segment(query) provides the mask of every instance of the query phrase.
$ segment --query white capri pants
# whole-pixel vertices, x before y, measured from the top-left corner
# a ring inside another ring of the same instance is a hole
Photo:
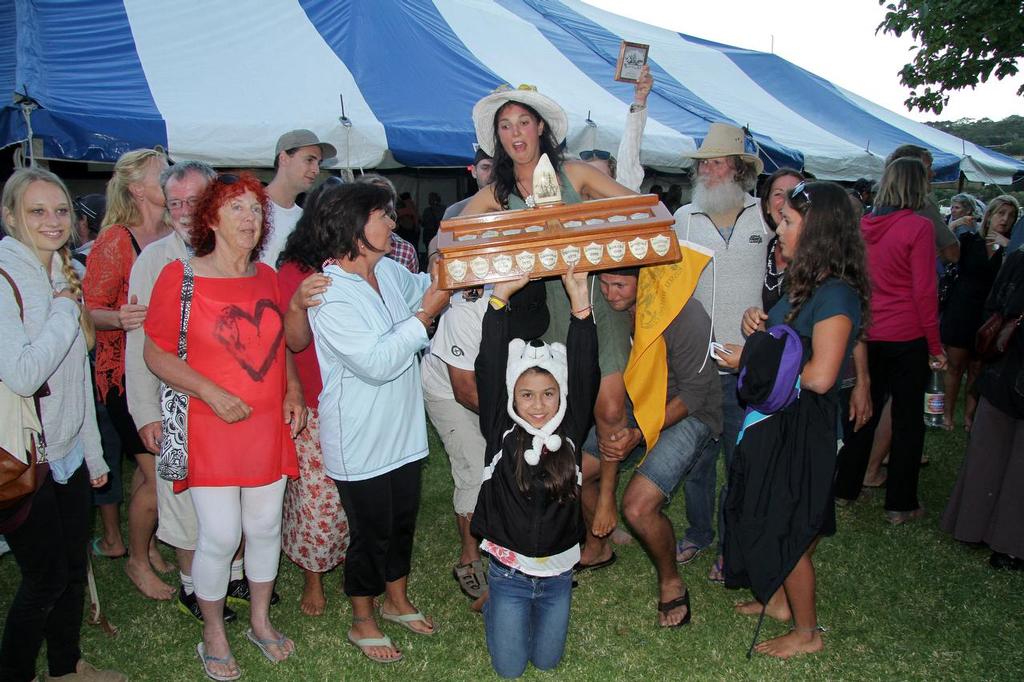
[[[278,482],[259,487],[194,487],[190,489],[198,524],[198,540],[192,566],[192,575],[195,592],[199,598],[208,601],[218,601],[226,596],[232,559],[244,533],[246,540],[244,559],[246,576],[251,583],[273,582],[277,575],[280,555],[282,507],[287,478],[283,476]]]

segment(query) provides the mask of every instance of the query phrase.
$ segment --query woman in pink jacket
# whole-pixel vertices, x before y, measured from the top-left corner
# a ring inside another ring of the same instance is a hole
[[[917,497],[918,477],[924,441],[924,425],[921,411],[930,368],[941,369],[946,365],[939,334],[932,223],[914,213],[924,206],[929,186],[927,170],[918,159],[903,158],[894,161],[885,169],[873,212],[863,217],[861,227],[865,242],[872,289],[870,308],[872,322],[866,333],[873,405],[884,405],[887,395],[892,397],[893,438],[889,461],[885,508],[888,521],[896,525],[921,518],[925,512]],[[855,471],[848,472],[859,481],[863,476],[868,453],[864,452]],[[880,409],[867,425],[866,442],[870,443],[880,414]]]

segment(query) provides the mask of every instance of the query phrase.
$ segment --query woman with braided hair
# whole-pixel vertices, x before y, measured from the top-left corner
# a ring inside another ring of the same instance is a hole
[[[39,169],[19,169],[6,181],[2,198],[3,227],[7,237],[0,242],[0,330],[8,349],[0,355],[0,380],[13,393],[26,397],[37,396],[45,443],[45,464],[36,464],[36,476],[42,482],[30,500],[0,510],[0,528],[16,558],[21,580],[7,613],[0,650],[0,679],[16,682],[35,679],[37,657],[45,638],[50,678],[80,673],[83,679],[122,680],[121,674],[97,670],[83,660],[79,646],[87,568],[87,545],[91,516],[90,486],[101,487],[107,480],[108,467],[104,461],[96,422],[87,354],[93,338],[92,323],[82,307],[82,288],[69,249],[72,226],[72,201],[62,181],[50,172]]]

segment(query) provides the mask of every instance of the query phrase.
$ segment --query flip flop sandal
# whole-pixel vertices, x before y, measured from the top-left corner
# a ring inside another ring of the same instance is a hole
[[[275,664],[282,662],[294,654],[294,648],[289,652],[285,653],[284,657],[279,659],[273,655],[269,648],[272,645],[277,646],[280,650],[285,651],[285,644],[290,640],[285,636],[275,639],[271,638],[267,639],[261,639],[257,637],[251,628],[246,631],[245,637],[259,649],[268,660]]]
[[[698,557],[705,548],[701,547],[689,540],[678,540],[676,548],[676,559],[677,563],[685,565],[690,563]]]
[[[690,606],[689,592],[687,587],[682,596],[667,602],[658,602],[657,612],[667,615],[674,610],[684,606],[687,608],[686,614],[681,621],[673,625],[660,626],[670,628],[679,627],[690,624],[692,613]]]
[[[355,646],[368,658],[373,662],[383,664],[394,663],[402,660],[403,656],[393,645],[389,637],[385,636],[378,638],[367,638],[357,639],[350,630],[347,636],[349,642]],[[366,649],[370,647],[384,647],[392,649],[398,653],[398,657],[388,658],[371,655]]]
[[[128,551],[126,550],[120,554],[114,555],[108,554],[102,551],[100,545],[103,539],[99,537],[95,537],[90,545],[92,554],[98,557],[114,560],[127,557]]]
[[[412,626],[412,622],[421,622],[433,628],[431,624],[423,614],[419,611],[408,614],[390,614],[381,609],[380,612],[382,619],[399,624],[416,634],[428,636],[435,634],[436,628],[429,631],[424,631],[416,629]]]
[[[453,568],[452,575],[458,583],[460,588],[463,593],[472,599],[477,599],[485,592],[486,578],[482,584],[480,579],[483,574],[481,561],[477,560],[466,564],[458,564]]]
[[[572,568],[575,575],[589,570],[590,571],[596,570],[608,567],[614,564],[617,560],[617,554],[613,551],[608,559],[598,562],[588,564],[578,563]]]
[[[204,671],[208,678],[221,682],[226,682],[239,679],[242,674],[240,668],[234,673],[225,675],[213,672],[209,667],[211,663],[228,665],[236,661],[233,656],[223,657],[217,657],[205,654],[205,646],[203,642],[197,644],[196,651],[204,667]]]

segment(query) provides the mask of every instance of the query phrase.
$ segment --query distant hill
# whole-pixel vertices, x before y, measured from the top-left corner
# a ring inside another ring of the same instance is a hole
[[[939,121],[926,124],[930,126],[1007,155],[1020,158],[1024,156],[1024,116],[1012,115],[1000,121],[993,121],[987,118],[977,119],[964,118],[954,121]]]

